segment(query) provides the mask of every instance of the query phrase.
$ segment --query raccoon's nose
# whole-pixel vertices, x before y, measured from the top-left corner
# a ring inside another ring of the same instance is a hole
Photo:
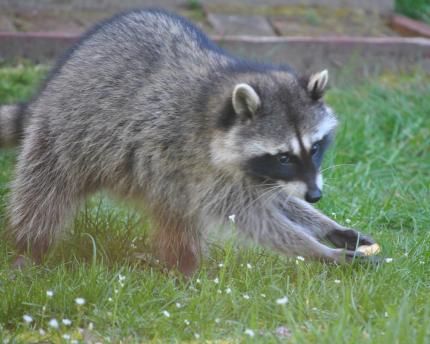
[[[322,193],[320,189],[318,188],[314,188],[316,189],[308,190],[305,195],[305,200],[310,203],[314,203],[318,202],[321,198],[322,197]]]

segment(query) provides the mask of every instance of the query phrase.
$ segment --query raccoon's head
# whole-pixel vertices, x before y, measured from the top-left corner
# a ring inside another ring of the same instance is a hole
[[[245,81],[236,83],[231,90],[231,95],[222,109],[218,121],[216,134],[211,144],[212,161],[217,167],[241,172],[260,183],[270,185],[279,184],[290,194],[310,202],[317,202],[322,196],[322,177],[320,169],[324,153],[332,140],[337,121],[331,109],[323,103],[322,98],[328,79],[328,72],[325,70],[306,78],[298,79],[288,72],[277,72],[244,77]]]

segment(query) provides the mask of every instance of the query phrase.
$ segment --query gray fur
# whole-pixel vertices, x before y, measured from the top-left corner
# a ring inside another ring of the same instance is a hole
[[[20,110],[20,106],[16,105],[4,105],[0,107],[0,145],[3,147],[16,146],[22,133],[22,129],[19,123]]]
[[[84,198],[101,189],[106,189],[122,198],[140,202],[152,214],[162,257],[172,266],[176,265],[188,275],[196,268],[204,231],[216,220],[214,227],[226,225],[229,215],[235,214],[237,229],[255,241],[289,255],[300,255],[328,261],[340,261],[353,256],[355,252],[343,250],[345,243],[338,244],[340,248],[332,248],[321,243],[332,232],[345,229],[329,219],[304,202],[292,196],[281,187],[268,186],[249,177],[243,170],[243,164],[252,157],[286,145],[297,130],[308,135],[318,132],[319,123],[330,118],[335,124],[335,117],[320,103],[314,101],[293,71],[287,67],[264,66],[240,60],[224,53],[185,20],[161,11],[133,11],[117,17],[99,26],[81,40],[55,69],[38,96],[25,109],[26,126],[10,203],[10,227],[21,253],[31,249],[34,259],[40,259],[44,252],[67,225]],[[253,86],[261,99],[258,110],[262,113],[258,118],[243,120],[241,113],[232,121],[222,117],[231,106],[233,89],[242,82]],[[10,135],[1,130],[2,142],[12,142]],[[0,124],[6,121],[8,111],[2,108]],[[356,231],[356,241],[364,242]]]

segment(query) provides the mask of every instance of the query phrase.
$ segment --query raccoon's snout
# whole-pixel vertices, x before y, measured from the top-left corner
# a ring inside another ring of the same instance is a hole
[[[310,203],[315,203],[319,201],[322,197],[322,191],[318,188],[313,188],[315,189],[308,190],[305,195],[305,200]]]

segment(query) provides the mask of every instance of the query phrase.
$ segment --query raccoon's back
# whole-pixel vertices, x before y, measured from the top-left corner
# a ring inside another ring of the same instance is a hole
[[[49,139],[50,154],[55,154],[55,161],[66,170],[89,174],[96,169],[104,174],[129,175],[135,169],[156,177],[159,171],[171,168],[187,170],[189,164],[196,161],[198,150],[208,152],[203,146],[208,144],[203,133],[208,124],[199,112],[204,95],[213,79],[216,70],[221,70],[232,59],[218,49],[204,34],[182,18],[160,11],[132,11],[113,18],[97,26],[83,37],[66,55],[53,71],[38,96],[27,108],[31,120],[25,135],[29,146],[34,141]]]

